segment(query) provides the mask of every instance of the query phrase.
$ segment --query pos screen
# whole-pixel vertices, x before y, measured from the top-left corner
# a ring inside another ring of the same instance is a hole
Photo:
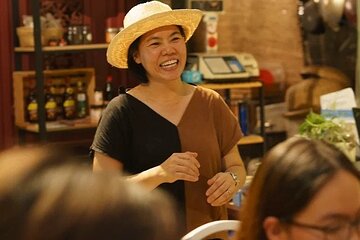
[[[204,61],[210,70],[213,74],[225,74],[238,73],[245,72],[244,68],[237,58],[233,56],[220,57],[216,57],[212,56],[210,57],[204,57]]]

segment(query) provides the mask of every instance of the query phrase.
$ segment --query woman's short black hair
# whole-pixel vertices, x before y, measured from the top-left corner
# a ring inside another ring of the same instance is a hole
[[[136,63],[134,59],[134,55],[138,50],[139,45],[141,36],[140,36],[131,44],[128,50],[127,60],[128,66],[128,70],[132,76],[133,75],[140,83],[148,83],[148,80],[147,73],[145,69],[142,64],[140,64]],[[177,26],[182,36],[185,37],[185,33],[182,27],[178,25]]]

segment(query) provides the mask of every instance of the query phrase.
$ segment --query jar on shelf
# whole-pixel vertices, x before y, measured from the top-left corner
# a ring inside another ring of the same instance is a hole
[[[109,27],[106,30],[105,37],[106,43],[110,43],[113,37],[119,32],[119,28]]]
[[[91,31],[90,26],[86,25],[83,25],[82,28],[82,36],[83,44],[88,44],[92,43],[92,35]]]
[[[31,122],[32,123],[36,123],[38,120],[38,115],[37,111],[38,109],[37,98],[35,89],[31,88],[29,94],[27,97],[26,110],[26,115],[27,121]]]
[[[53,86],[48,86],[45,91],[45,100],[46,100],[45,104],[46,120],[49,121],[53,121],[57,120],[57,104],[54,94],[55,96],[55,87]]]
[[[73,84],[68,84],[67,88],[66,89],[64,97],[63,108],[64,118],[67,119],[74,119],[76,116],[76,102],[74,94],[74,89],[72,85]]]
[[[68,43],[72,45],[83,44],[83,39],[82,26],[80,25],[73,25],[68,27],[67,36]]]
[[[101,106],[91,105],[90,108],[90,118],[91,122],[96,123],[98,123],[101,117],[103,109],[103,106]]]
[[[77,117],[79,118],[83,118],[87,116],[88,114],[88,99],[84,84],[82,81],[78,81],[77,83],[76,102],[76,107]]]

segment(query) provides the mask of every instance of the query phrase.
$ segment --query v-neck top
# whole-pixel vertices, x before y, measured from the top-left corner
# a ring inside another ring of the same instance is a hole
[[[144,103],[129,94],[122,94],[113,99],[104,111],[98,127],[91,147],[94,151],[106,154],[122,163],[125,171],[131,174],[136,174],[161,164],[174,153],[190,151],[199,153],[197,158],[201,165],[199,181],[195,182],[179,181],[172,183],[166,183],[159,186],[175,198],[186,220],[187,230],[189,231],[207,222],[227,218],[226,206],[214,207],[207,203],[205,192],[209,188],[207,181],[217,173],[225,170],[223,158],[237,143],[242,135],[237,119],[219,94],[212,90],[197,86],[177,126],[172,123]]]

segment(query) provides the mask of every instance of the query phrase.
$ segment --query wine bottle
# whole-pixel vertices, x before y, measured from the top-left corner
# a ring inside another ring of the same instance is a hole
[[[107,105],[111,100],[111,99],[115,97],[115,93],[112,81],[113,80],[111,75],[108,75],[107,79],[106,80],[105,87],[103,93],[103,95],[104,107],[108,106]]]
[[[57,103],[54,95],[55,93],[55,87],[53,86],[51,86],[46,89],[45,97],[46,101],[45,105],[46,115],[46,120],[49,121],[53,121],[57,120]]]
[[[38,111],[38,106],[35,91],[34,89],[31,89],[28,96],[27,101],[26,110],[27,120],[32,123],[36,123],[38,120],[38,114],[37,109]]]
[[[84,87],[84,83],[80,81],[78,81],[77,84],[76,103],[77,117],[79,118],[83,118],[87,116],[88,114],[88,98]]]
[[[74,93],[74,88],[70,85],[68,85],[65,91],[65,95],[63,105],[64,118],[67,119],[74,119],[76,116],[76,109]]]

